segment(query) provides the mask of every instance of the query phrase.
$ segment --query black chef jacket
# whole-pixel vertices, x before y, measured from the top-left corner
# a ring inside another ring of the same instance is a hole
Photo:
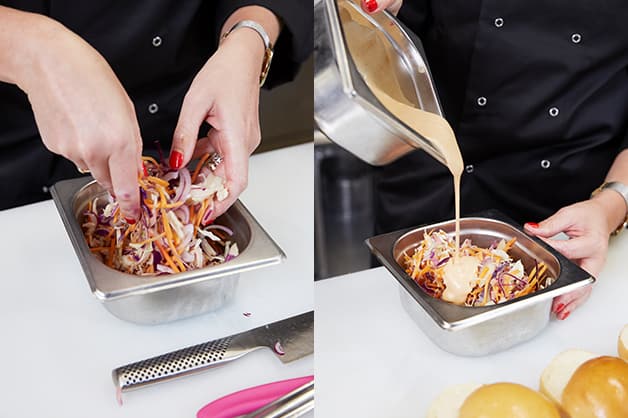
[[[145,153],[154,154],[155,141],[159,141],[166,154],[169,150],[183,98],[193,78],[216,48],[220,30],[226,19],[238,8],[253,4],[262,5],[273,11],[283,22],[284,28],[275,46],[275,55],[266,85],[272,86],[291,79],[296,73],[298,66],[312,50],[312,4],[306,1],[284,0],[188,0],[182,1],[168,0],[118,1],[23,0],[19,1],[0,1],[5,6],[46,15],[62,23],[83,38],[104,56],[120,80],[135,105],[144,143]],[[48,151],[42,144],[27,97],[14,85],[0,83],[0,210],[11,207],[49,198],[48,187],[58,180],[78,175],[75,166],[67,160]]]
[[[623,0],[589,1],[493,0],[405,0],[399,16],[422,39],[445,115],[455,131],[466,167],[462,179],[461,208],[463,215],[491,208],[500,210],[519,222],[540,221],[563,206],[587,199],[592,191],[601,184],[615,156],[628,145],[628,4]],[[452,178],[446,168],[421,151],[417,151],[388,166],[377,170],[377,230],[381,232],[452,218],[454,214]]]

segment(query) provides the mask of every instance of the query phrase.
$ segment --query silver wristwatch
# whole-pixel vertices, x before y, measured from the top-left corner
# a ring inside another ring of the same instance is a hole
[[[616,235],[624,229],[628,228],[628,186],[620,182],[616,181],[612,181],[610,182],[605,182],[592,193],[591,196],[592,197],[604,190],[608,189],[613,190],[618,193],[622,196],[626,204],[627,208],[627,215],[624,221],[611,235]]]
[[[253,30],[258,33],[262,40],[265,48],[264,59],[260,75],[260,88],[264,83],[268,74],[273,56],[273,46],[268,35],[264,29],[263,26],[256,22],[251,20],[242,20],[237,23],[228,30],[222,37],[222,40],[226,38],[234,31],[241,28],[248,28]]]

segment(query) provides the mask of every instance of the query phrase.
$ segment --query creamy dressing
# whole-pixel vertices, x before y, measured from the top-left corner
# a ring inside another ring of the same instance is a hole
[[[456,253],[452,265],[463,262],[459,256],[460,238],[460,181],[464,166],[462,158],[453,130],[445,119],[435,114],[427,112],[412,106],[405,96],[390,56],[390,49],[385,46],[388,42],[382,33],[373,29],[365,18],[350,6],[340,2],[340,15],[349,51],[360,73],[375,96],[390,112],[423,137],[430,140],[443,156],[453,177],[454,188]],[[460,268],[452,268],[446,279],[447,289],[464,288],[468,285],[466,277],[461,273],[466,273],[466,268],[472,264],[466,260]],[[462,290],[451,290],[452,297],[459,299]]]
[[[409,126],[434,143],[446,160],[448,167],[454,176],[457,174],[461,176],[464,167],[462,159],[453,130],[445,119],[435,114],[414,107],[403,93],[402,82],[393,62],[396,58],[392,56],[391,48],[387,48],[388,41],[382,33],[372,29],[364,17],[343,1],[340,5],[340,15],[346,37],[347,45],[358,70],[373,93],[388,110]]]
[[[446,301],[458,304],[464,304],[466,300],[468,293],[472,290],[474,285],[477,280],[477,273],[479,264],[479,260],[475,257],[471,256],[462,256],[452,263],[447,263],[443,269],[443,278],[446,288],[440,297]]]

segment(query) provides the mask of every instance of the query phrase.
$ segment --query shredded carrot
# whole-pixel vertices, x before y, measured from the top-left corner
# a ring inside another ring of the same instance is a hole
[[[208,205],[207,201],[204,200],[202,203],[200,208],[196,215],[196,219],[194,221],[194,238],[196,238],[196,232],[199,226],[202,219],[204,213]]]
[[[169,182],[165,180],[153,176],[149,176],[146,178],[154,183],[159,185],[163,187],[167,187],[169,186]]]
[[[175,273],[180,271],[176,265],[168,254],[166,250],[159,242],[160,241],[155,241],[154,243],[157,247],[162,256],[166,261],[166,262],[169,266]]]
[[[204,153],[201,158],[197,164],[193,173],[191,177],[192,183],[195,183],[198,175],[202,167],[205,163],[209,157],[209,153]]]
[[[122,240],[124,241],[129,235],[129,234],[135,230],[137,223],[133,224],[130,224],[129,226],[124,233]]]
[[[119,217],[120,211],[119,207],[116,207],[113,214],[113,222],[114,224],[118,221]]]
[[[505,251],[506,251],[510,250],[516,241],[516,237],[513,237],[506,243],[504,247],[505,247]]]
[[[153,157],[147,156],[142,156],[142,160],[145,161],[151,162],[152,164],[156,166],[160,166],[160,165]]]
[[[172,231],[164,209],[161,209],[161,217],[165,234],[166,234],[167,242],[172,243],[174,238],[173,237]]]
[[[165,232],[154,237],[149,238],[143,241],[136,243],[129,243],[131,244],[138,245],[142,246],[155,241],[165,236]]]
[[[111,239],[111,242],[109,250],[107,264],[109,267],[113,267],[113,258],[115,250],[115,239]]]
[[[489,270],[489,268],[488,266],[484,266],[481,273],[480,272],[479,278],[482,279],[485,277]]]

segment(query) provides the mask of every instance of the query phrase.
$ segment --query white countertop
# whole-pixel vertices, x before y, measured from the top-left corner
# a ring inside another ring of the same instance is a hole
[[[586,304],[575,311],[564,321],[552,320],[547,328],[534,339],[501,353],[478,358],[460,357],[441,350],[421,331],[400,305],[398,282],[383,267],[320,281],[315,283],[316,325],[315,351],[316,355],[316,418],[348,417],[372,418],[423,418],[432,400],[447,386],[458,383],[489,383],[501,381],[516,382],[537,389],[541,372],[553,356],[566,349],[577,348],[608,355],[617,355],[617,338],[621,329],[628,321],[628,278],[626,274],[625,261],[628,250],[628,231],[612,240],[605,270],[599,276],[591,297]]]
[[[287,259],[280,265],[242,274],[235,298],[229,305],[217,312],[158,326],[141,326],[122,321],[111,315],[92,294],[52,200],[0,212],[2,271],[0,282],[0,319],[1,341],[0,416],[13,418],[42,416],[65,417],[155,417],[195,417],[196,412],[208,402],[235,391],[260,384],[313,373],[313,355],[284,365],[268,350],[258,350],[228,365],[197,375],[127,393],[122,408],[117,405],[110,371],[118,366],[176,349],[229,335],[313,309],[313,147],[311,143],[256,155],[251,158],[248,188],[240,198],[255,217],[287,254]]]

